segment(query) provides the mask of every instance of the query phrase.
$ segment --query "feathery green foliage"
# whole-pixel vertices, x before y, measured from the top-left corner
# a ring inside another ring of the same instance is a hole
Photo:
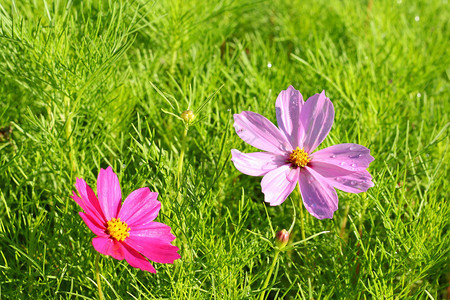
[[[78,216],[79,207],[70,197],[76,177],[82,177],[94,188],[99,169],[111,165],[119,177],[124,197],[137,188],[145,186],[158,193],[163,206],[158,220],[171,226],[182,258],[173,265],[154,264],[158,274],[145,273],[129,266],[126,262],[104,257],[102,261],[103,291],[107,298],[136,299],[257,299],[273,258],[271,243],[277,230],[288,229],[299,206],[299,195],[295,191],[284,204],[273,208],[264,204],[258,178],[240,174],[230,162],[230,148],[253,151],[234,134],[232,114],[249,109],[275,120],[274,104],[278,92],[292,84],[306,97],[325,89],[336,110],[335,124],[322,147],[353,141],[370,148],[375,160],[369,169],[376,185],[364,194],[339,193],[339,209],[332,220],[318,220],[307,214],[304,219],[307,236],[329,231],[280,254],[273,278],[268,284],[268,298],[303,299],[438,299],[448,297],[450,254],[448,189],[449,37],[449,13],[447,1],[324,1],[261,1],[241,0],[203,1],[7,0],[0,4],[0,127],[12,126],[12,133],[0,140],[0,299],[96,299],[97,292],[93,267],[95,252],[91,244],[93,235]],[[177,171],[184,127],[178,116],[187,108],[196,112],[196,120],[187,133],[181,188],[177,189]],[[301,240],[298,218],[290,239],[294,242]]]

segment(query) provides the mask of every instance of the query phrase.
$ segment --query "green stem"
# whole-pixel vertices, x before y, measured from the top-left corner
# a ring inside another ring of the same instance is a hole
[[[99,300],[103,300],[103,295],[101,287],[100,275],[99,270],[99,266],[100,254],[98,251],[96,256],[95,263],[95,271],[97,283],[98,290],[99,296]]]
[[[303,210],[303,206],[299,184],[297,184],[298,194],[299,192],[300,203],[299,208],[300,212],[301,228],[301,232],[302,240],[304,240],[306,239],[305,235],[304,222]],[[306,240],[305,243],[306,245]]]
[[[177,185],[178,189],[180,188],[181,184],[181,179],[183,164],[184,155],[185,151],[187,137],[188,129],[188,125],[185,125],[185,127],[182,138],[182,143],[180,155],[178,163],[178,168]]]
[[[272,274],[277,261],[278,256],[280,252],[281,251],[277,249],[275,253],[275,255],[271,266],[262,288],[262,292],[260,298],[260,300],[266,299],[265,298],[265,290],[267,287],[270,280],[270,278]]]

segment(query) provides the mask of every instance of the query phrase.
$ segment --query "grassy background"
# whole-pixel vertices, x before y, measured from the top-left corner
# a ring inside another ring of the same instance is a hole
[[[103,291],[108,298],[137,299],[246,299],[259,297],[274,251],[266,240],[273,241],[275,231],[289,227],[300,204],[297,191],[280,207],[265,206],[259,178],[239,174],[230,161],[230,149],[254,151],[234,134],[232,114],[247,110],[258,112],[275,121],[274,103],[278,92],[292,84],[306,97],[325,89],[336,110],[335,124],[321,147],[352,141],[367,146],[375,158],[369,169],[376,185],[363,195],[338,192],[340,203],[334,219],[320,221],[307,214],[304,219],[307,236],[326,230],[331,231],[282,254],[269,285],[269,298],[304,299],[397,299],[401,298],[438,299],[449,297],[450,263],[448,163],[449,64],[449,9],[447,1],[327,1],[215,1],[150,1],[8,0],[0,2],[0,127],[12,125],[13,135],[0,141],[0,299],[94,299],[97,295],[93,266],[95,252],[90,242],[93,236],[77,214],[80,208],[69,198],[76,177],[82,177],[94,188],[99,169],[111,165],[119,176],[124,197],[137,188],[146,186],[159,193],[162,209],[158,220],[171,225],[183,258],[172,265],[155,264],[158,274],[145,273],[111,258],[102,258]],[[184,124],[174,116],[189,108],[202,110],[196,114],[199,122],[189,128],[181,189],[177,190],[176,175]],[[290,240],[301,241],[298,219]],[[205,106],[201,105],[218,90]]]

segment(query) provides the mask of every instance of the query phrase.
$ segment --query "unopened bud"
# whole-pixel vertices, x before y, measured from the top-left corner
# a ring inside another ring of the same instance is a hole
[[[289,232],[284,229],[276,233],[276,245],[281,249],[283,249],[287,244],[289,240]]]
[[[194,113],[190,110],[185,110],[187,111],[182,112],[181,117],[183,120],[189,123],[193,121],[195,118],[195,117]]]

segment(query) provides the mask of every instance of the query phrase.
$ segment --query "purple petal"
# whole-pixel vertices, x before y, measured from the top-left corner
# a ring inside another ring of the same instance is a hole
[[[149,225],[145,230],[131,230],[130,235],[125,241],[128,245],[152,261],[160,263],[172,263],[181,257],[177,252],[179,248],[169,243],[176,238],[170,232],[171,228],[165,224],[154,222],[152,222],[152,229]]]
[[[301,110],[304,104],[303,98],[300,92],[296,90],[290,85],[287,90],[281,91],[277,98],[276,103],[276,112],[277,122],[279,127],[284,133],[290,142],[293,148],[300,146],[298,137],[304,135],[303,128],[300,121],[300,116]]]
[[[100,207],[99,202],[93,191],[86,183],[83,179],[76,178],[75,186],[81,197],[81,198],[77,196],[74,191],[71,197],[85,212],[99,224],[102,224],[106,222],[106,220]]]
[[[301,169],[299,179],[300,188],[303,202],[307,210],[315,217],[319,219],[332,218],[334,213],[338,207],[338,198],[335,189],[329,184],[325,178],[308,166]]]
[[[111,220],[112,218],[116,218],[118,213],[120,209],[121,201],[121,193],[119,181],[117,175],[113,171],[111,167],[108,167],[106,170],[102,169],[100,170],[97,181],[97,187],[98,199],[106,220]]]
[[[123,245],[119,242],[111,238],[99,237],[97,237],[92,240],[92,243],[96,251],[100,252],[102,254],[111,256],[114,258],[118,260],[122,260],[125,258],[124,249]]]
[[[266,174],[270,171],[282,165],[286,164],[287,158],[283,156],[274,154],[269,152],[265,152],[243,153],[235,149],[231,149],[232,157],[232,161],[237,169],[241,172],[247,175],[254,176],[262,176]]]
[[[285,165],[278,168],[267,173],[263,178],[261,182],[262,191],[265,195],[265,202],[269,202],[271,206],[279,205],[279,204],[283,203],[296,186],[298,180],[299,172],[299,168],[291,169],[290,165]]]
[[[374,159],[370,154],[370,150],[363,146],[357,144],[349,143],[344,144],[340,144],[328,147],[324,149],[318,151],[312,154],[311,162],[319,161],[325,163],[332,164],[351,171],[360,171],[365,170]]]
[[[308,166],[315,171],[325,178],[329,184],[338,189],[351,193],[355,193],[366,192],[369,188],[374,186],[371,175],[367,170],[355,171],[350,171],[346,169],[338,167],[338,166],[322,162],[316,162],[311,162]]]
[[[329,98],[326,98],[324,90],[321,94],[316,94],[308,99],[304,105],[301,112],[300,119],[305,133],[302,144],[306,152],[310,153],[316,149],[322,142],[328,134],[332,126],[334,119],[334,108]]]
[[[108,236],[105,232],[105,228],[104,224],[98,224],[96,220],[94,220],[91,216],[86,214],[82,212],[78,212],[80,216],[91,231],[98,236],[102,236],[106,237]]]
[[[123,247],[125,258],[128,263],[133,267],[138,268],[144,271],[147,271],[152,273],[156,273],[156,271],[152,265],[140,254],[135,250],[126,244],[124,244]]]
[[[147,188],[141,188],[134,191],[127,197],[118,215],[118,219],[119,218],[124,222],[131,228],[138,226],[141,226],[154,220],[158,215],[161,205],[161,204],[157,199],[159,193],[152,192]]]
[[[288,152],[292,151],[292,147],[282,132],[266,118],[256,113],[248,111],[245,111],[240,114],[235,114],[234,117],[235,122],[234,125],[236,132],[240,138],[252,146],[262,150],[282,155]]]

